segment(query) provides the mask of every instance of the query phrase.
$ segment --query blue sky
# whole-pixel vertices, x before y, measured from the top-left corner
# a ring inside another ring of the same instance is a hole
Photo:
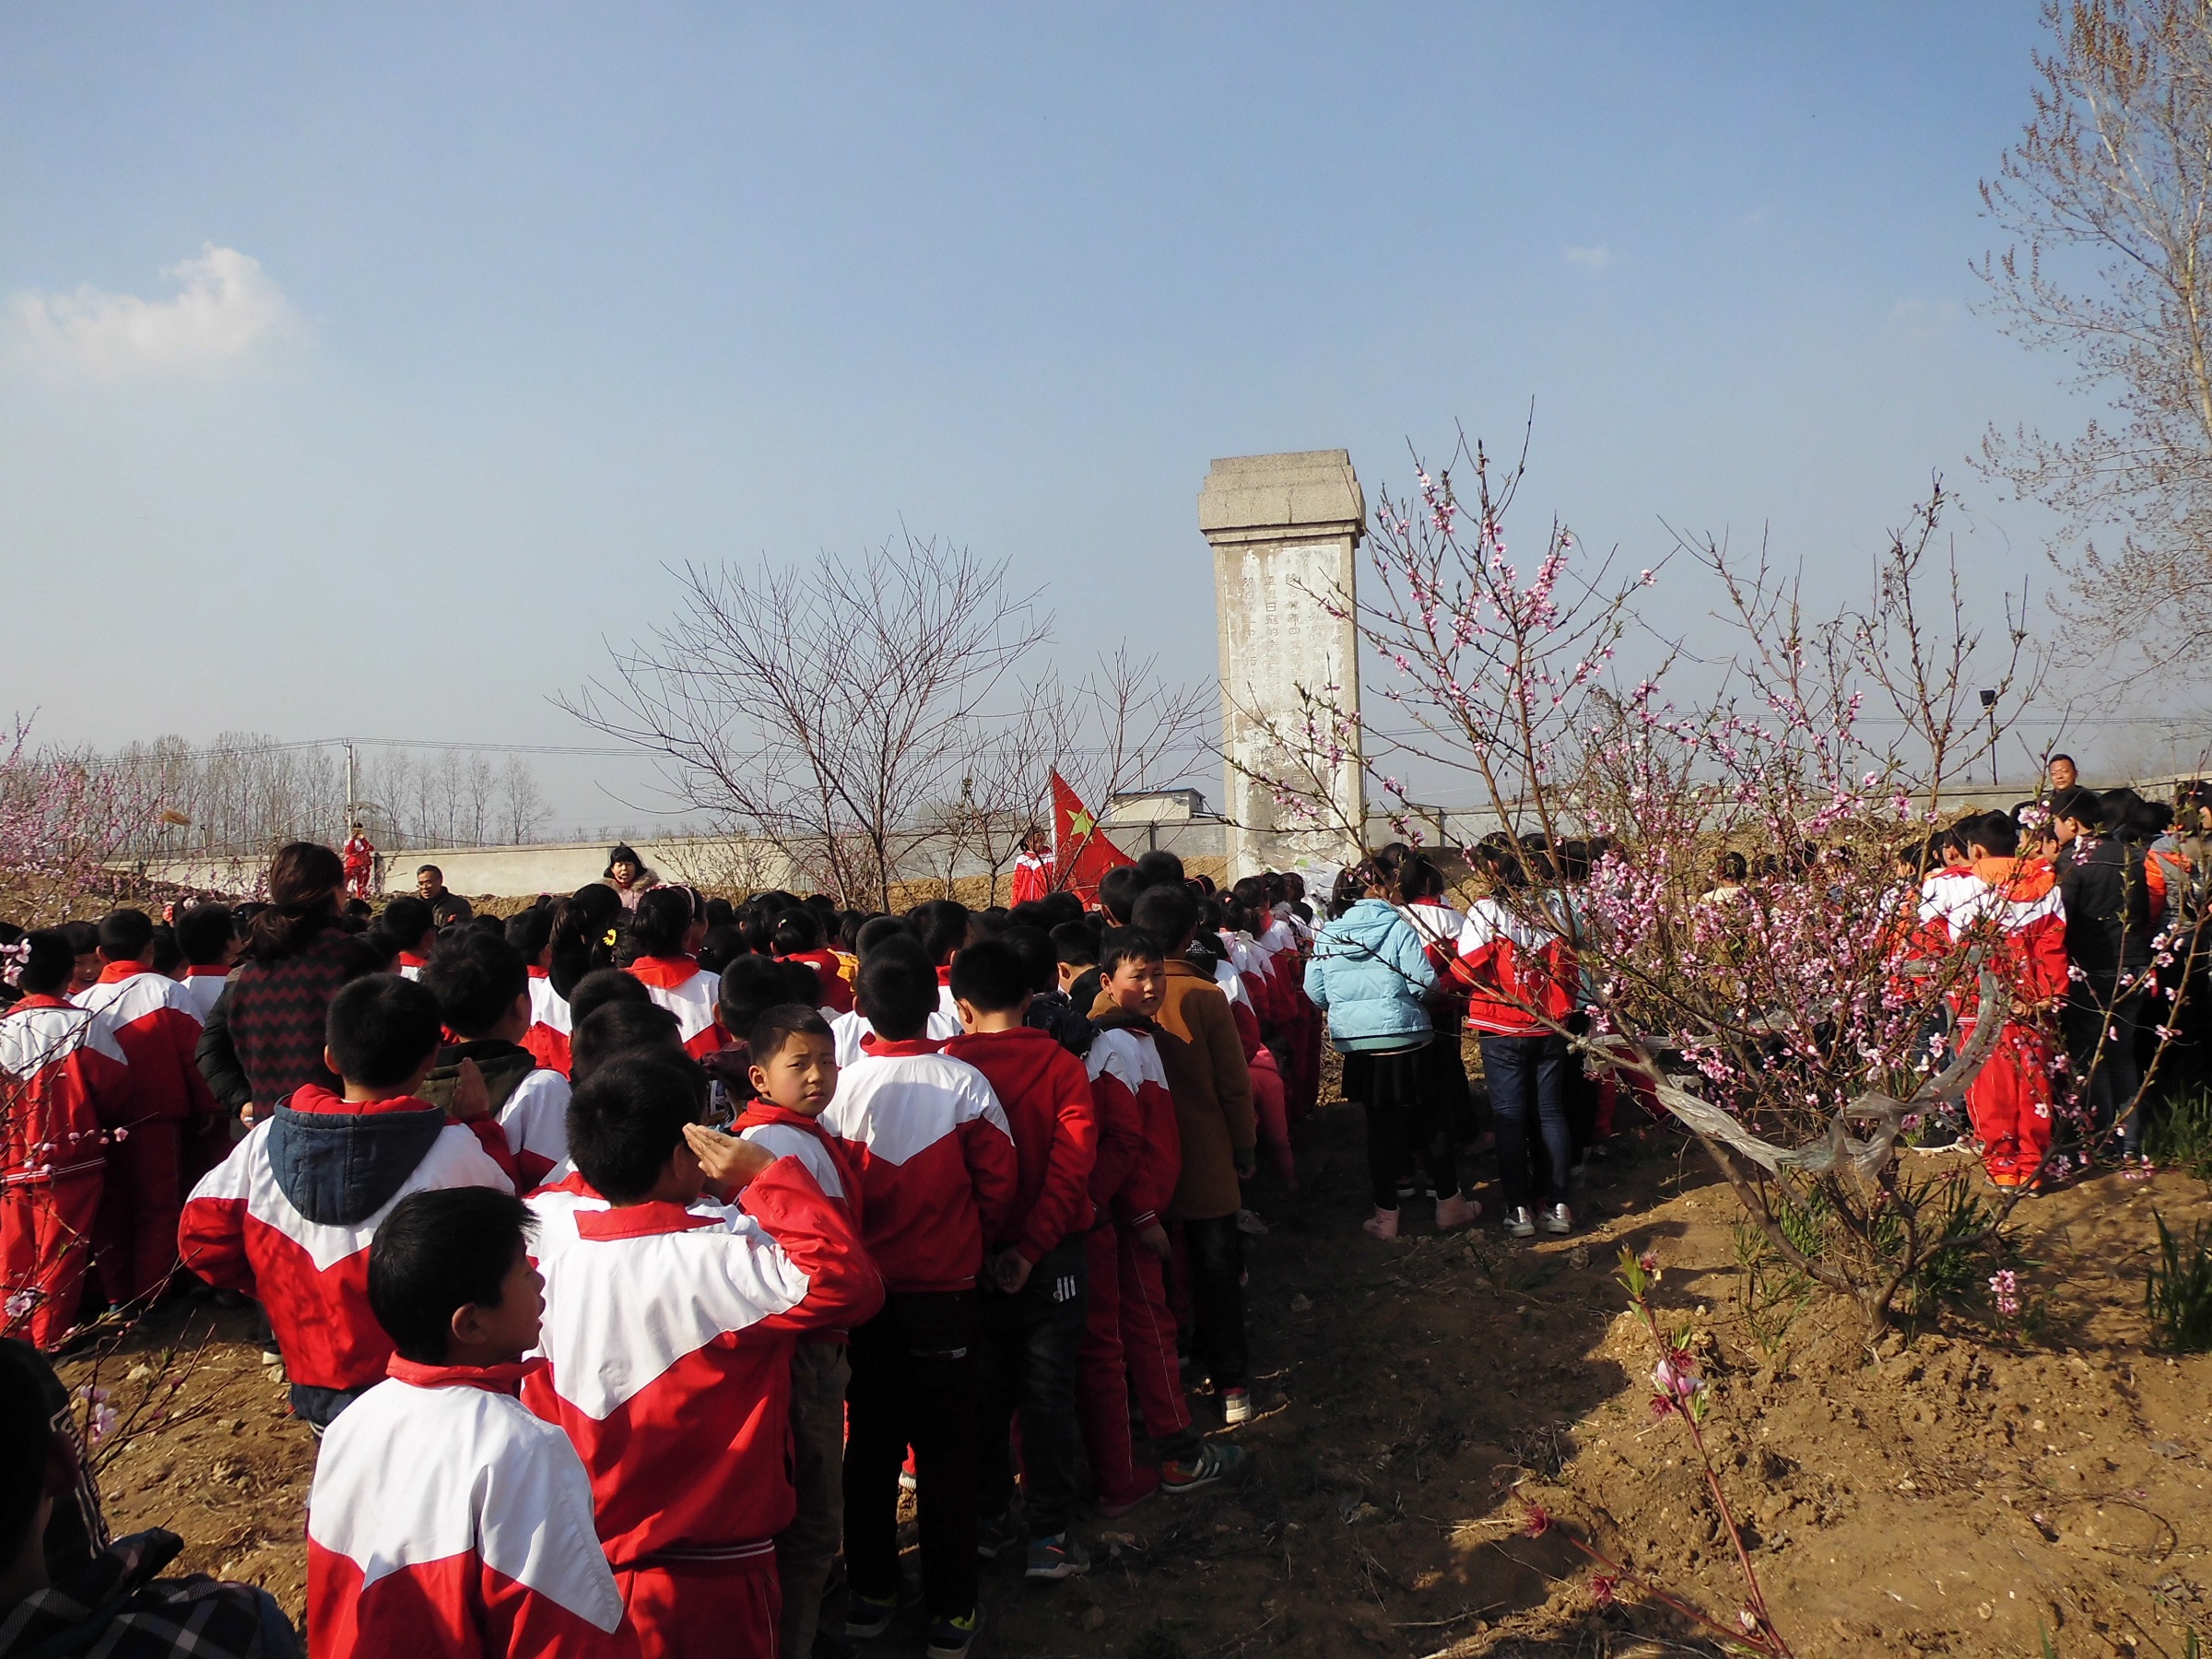
[[[1071,658],[1126,638],[1200,677],[1214,669],[1210,571],[1193,501],[1212,456],[1345,445],[1371,490],[1406,482],[1407,447],[1448,448],[1454,422],[1510,443],[1533,398],[1537,423],[1524,540],[1554,512],[1640,566],[1666,549],[1666,524],[1756,538],[1840,583],[1939,468],[1966,490],[1961,553],[1984,589],[2040,570],[2040,524],[1965,466],[1988,420],[2077,421],[2057,362],[2026,355],[1974,313],[1969,262],[1992,243],[1975,192],[2027,115],[2035,8],[2022,6],[405,7],[123,6],[0,12],[0,523],[13,625],[0,665],[0,709],[38,707],[48,736],[112,743],[165,730],[559,744],[581,735],[548,701],[673,605],[665,562],[857,552],[906,525],[1012,559],[1018,581],[1045,586]],[[547,763],[566,818],[618,818],[578,764]]]

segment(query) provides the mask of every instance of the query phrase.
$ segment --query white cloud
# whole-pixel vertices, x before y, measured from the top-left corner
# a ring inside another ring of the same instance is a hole
[[[1563,253],[1567,262],[1593,268],[1604,267],[1610,260],[1610,251],[1606,244],[1600,243],[1588,246],[1568,247]]]
[[[305,323],[257,260],[234,249],[207,244],[199,255],[164,269],[161,274],[179,288],[173,298],[152,300],[81,286],[69,293],[18,292],[8,298],[13,331],[23,352],[41,367],[110,380],[142,374],[215,376],[243,366],[275,347],[305,337]]]

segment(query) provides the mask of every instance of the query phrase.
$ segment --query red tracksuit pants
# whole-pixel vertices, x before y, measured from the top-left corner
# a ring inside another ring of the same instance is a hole
[[[1986,1061],[1968,1088],[1966,1103],[1974,1133],[1983,1145],[1985,1169],[1994,1184],[2015,1187],[2032,1179],[2049,1151],[2053,1128],[2052,1054],[2048,1041],[2034,1028],[2006,1021]],[[1972,1022],[1963,1022],[1958,1038],[1962,1046],[1972,1038]]]
[[[1187,1431],[1193,1420],[1182,1389],[1176,1323],[1169,1308],[1160,1260],[1137,1242],[1135,1233],[1117,1226],[1095,1230],[1086,1237],[1089,1269],[1086,1333],[1078,1350],[1078,1411],[1094,1478],[1100,1496],[1110,1501],[1127,1499],[1148,1483],[1134,1472],[1128,1406],[1134,1395],[1148,1439],[1172,1440]]]
[[[1271,1051],[1263,1047],[1250,1064],[1249,1070],[1260,1145],[1288,1193],[1298,1192],[1294,1158],[1289,1139],[1286,1084]]]
[[[614,1575],[642,1654],[683,1659],[777,1659],[781,1596],[772,1547],[767,1547],[743,1561],[663,1561],[656,1565],[616,1568]]]
[[[151,1297],[166,1283],[178,1259],[177,1239],[182,1203],[182,1124],[151,1117],[115,1131],[106,1153],[106,1175],[97,1227],[97,1253],[103,1290],[117,1304]]]
[[[0,1334],[26,1338],[43,1351],[58,1347],[75,1323],[84,1277],[91,1260],[93,1233],[100,1205],[103,1174],[98,1168],[57,1180],[12,1182],[0,1191],[0,1295],[14,1312],[0,1314]]]

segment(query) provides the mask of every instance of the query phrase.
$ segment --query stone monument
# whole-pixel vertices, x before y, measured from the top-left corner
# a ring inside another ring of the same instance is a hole
[[[1349,616],[1355,587],[1355,551],[1364,534],[1365,500],[1347,451],[1341,449],[1217,459],[1198,497],[1199,525],[1214,551],[1220,662],[1228,875],[1232,878],[1265,868],[1333,871],[1355,856],[1365,817],[1363,778],[1356,752],[1332,763],[1324,746],[1305,741],[1307,712],[1301,689],[1354,716],[1359,711],[1358,639]],[[1292,778],[1328,802],[1318,825],[1286,808],[1253,773]],[[1332,617],[1324,602],[1331,599],[1346,618]]]

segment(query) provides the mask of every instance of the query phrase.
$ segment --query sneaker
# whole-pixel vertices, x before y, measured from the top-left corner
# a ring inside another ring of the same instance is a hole
[[[964,1659],[970,1652],[980,1628],[980,1615],[971,1611],[962,1617],[936,1618],[931,1622],[925,1652],[929,1659]]]
[[[1435,1223],[1439,1231],[1448,1231],[1472,1224],[1481,1214],[1480,1204],[1456,1192],[1450,1197],[1440,1201],[1436,1206]]]
[[[1239,1447],[1206,1441],[1193,1458],[1165,1461],[1160,1466],[1161,1489],[1172,1493],[1186,1493],[1215,1484],[1234,1471],[1244,1461],[1246,1453]]]
[[[1503,1218],[1503,1229],[1508,1235],[1517,1238],[1532,1237],[1535,1230],[1531,1212],[1526,1205],[1510,1206]]]
[[[1378,1240],[1395,1240],[1399,1231],[1399,1212],[1396,1208],[1387,1209],[1377,1208],[1371,1216],[1361,1222],[1362,1230]]]
[[[1253,1411],[1250,1389],[1245,1387],[1232,1387],[1225,1390],[1222,1396],[1225,1420],[1229,1427],[1241,1426],[1252,1420]]]
[[[1249,1236],[1265,1236],[1268,1232],[1268,1228],[1262,1218],[1251,1210],[1241,1208],[1237,1213],[1237,1226],[1240,1232]]]
[[[1088,1572],[1091,1562],[1084,1547],[1071,1533],[1064,1533],[1033,1539],[1029,1543],[1025,1577],[1030,1580],[1057,1581]]]
[[[1546,1233],[1553,1235],[1565,1235],[1571,1231],[1573,1223],[1570,1206],[1563,1203],[1547,1206],[1543,1210],[1540,1219],[1540,1225]]]
[[[980,1559],[994,1560],[1004,1552],[1019,1545],[1023,1535],[1022,1529],[1015,1524],[1009,1512],[998,1516],[979,1518],[977,1524],[977,1552]]]
[[[855,1592],[849,1592],[845,1628],[847,1635],[859,1641],[868,1641],[883,1636],[894,1620],[898,1611],[897,1597],[879,1599],[866,1596]]]

